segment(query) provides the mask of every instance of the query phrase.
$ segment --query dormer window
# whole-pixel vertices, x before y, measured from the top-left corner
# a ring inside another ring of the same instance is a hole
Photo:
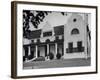
[[[53,36],[52,35],[52,31],[48,31],[50,32],[45,32],[43,33],[43,37]]]
[[[76,28],[75,28],[71,31],[71,35],[78,34],[79,34],[79,30]]]

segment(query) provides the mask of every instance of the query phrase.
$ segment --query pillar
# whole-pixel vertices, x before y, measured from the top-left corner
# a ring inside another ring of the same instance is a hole
[[[37,59],[38,53],[38,46],[37,45],[35,47],[36,57]]]
[[[28,46],[28,56],[31,55],[30,46]]]
[[[57,43],[55,43],[55,59],[56,57],[58,47]]]
[[[47,44],[47,57],[49,54],[49,44]],[[48,60],[48,57],[47,58]]]

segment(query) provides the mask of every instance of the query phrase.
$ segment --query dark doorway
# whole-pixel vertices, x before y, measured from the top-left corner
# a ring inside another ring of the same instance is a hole
[[[82,51],[82,41],[79,41],[77,42],[78,52],[80,52]]]
[[[71,43],[68,43],[69,53],[72,53],[73,51],[73,42],[69,42]]]
[[[47,45],[39,45],[38,48],[38,57],[42,57],[40,56],[45,57],[47,56]]]
[[[55,55],[55,44],[49,44],[49,53],[53,53],[51,54]]]
[[[28,46],[25,45],[24,47],[25,53],[25,57],[28,57]]]
[[[35,51],[35,46],[31,46],[31,57],[34,58],[35,57],[35,53],[34,55]]]
[[[58,53],[59,53],[63,56],[64,55],[63,48],[63,43],[58,43]]]

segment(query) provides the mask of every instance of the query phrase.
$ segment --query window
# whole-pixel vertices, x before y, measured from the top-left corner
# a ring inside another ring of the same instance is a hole
[[[71,35],[75,34],[79,34],[79,30],[76,28],[75,28],[71,31]]]
[[[73,48],[73,43],[71,42],[72,43],[68,43],[68,47],[71,48]]]
[[[78,52],[80,52],[84,51],[83,47],[82,46],[82,41],[78,41],[77,44]]]
[[[31,40],[31,43],[34,43],[34,40]]]
[[[84,47],[82,45],[82,41],[78,41],[77,43],[77,47],[73,47],[73,42],[68,43],[68,48],[66,48],[66,53],[75,53],[84,52]]]
[[[77,47],[82,47],[82,41],[78,41],[77,43]]]
[[[40,43],[40,39],[37,39],[37,43]]]
[[[68,43],[69,53],[72,53],[73,51],[73,43],[71,42],[72,43]]]
[[[50,41],[48,38],[45,42],[49,43]]]
[[[43,33],[43,37],[52,36],[52,32],[51,31],[49,32],[45,32]]]

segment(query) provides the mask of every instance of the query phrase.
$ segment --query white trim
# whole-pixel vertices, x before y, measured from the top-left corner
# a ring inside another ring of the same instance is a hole
[[[36,44],[35,49],[36,55],[35,53],[37,59],[38,51],[38,46]]]
[[[70,73],[87,72],[91,72],[97,70],[95,69],[96,67],[96,61],[95,63],[96,57],[96,46],[94,45],[96,45],[95,41],[96,43],[96,27],[95,29],[96,23],[96,15],[95,17],[96,10],[94,9],[87,8],[71,7],[67,7],[51,6],[35,5],[19,4],[17,6],[17,76],[27,76],[36,75],[55,74]],[[91,44],[92,42],[91,47],[91,66],[79,67],[71,67],[57,68],[41,69],[32,69],[24,70],[23,67],[23,60],[22,56],[23,50],[23,45],[22,47],[23,43],[23,31],[22,26],[23,28],[22,22],[23,24],[22,20],[23,22],[22,17],[22,13],[23,9],[26,10],[24,9],[29,10],[37,10],[52,11],[57,11],[72,12],[87,13],[91,13],[91,27],[92,25],[91,32]]]

